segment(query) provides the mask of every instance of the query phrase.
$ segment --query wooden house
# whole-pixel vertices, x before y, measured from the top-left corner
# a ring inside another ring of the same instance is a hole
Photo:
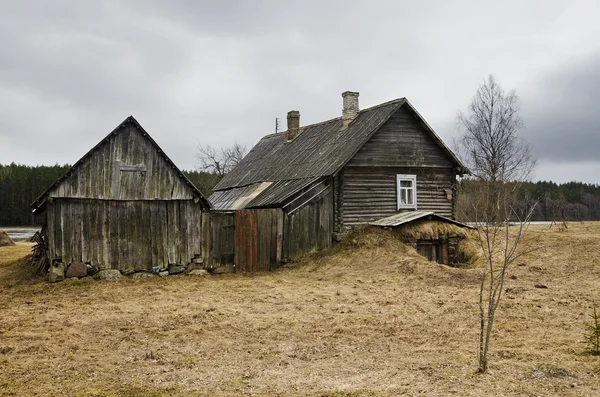
[[[126,273],[159,267],[163,268],[171,264],[187,264],[195,257],[200,257],[202,248],[201,237],[202,213],[210,208],[209,202],[202,194],[183,174],[135,119],[130,116],[73,165],[71,169],[39,197],[31,206],[35,214],[45,214],[45,224],[47,232],[47,252],[50,261],[63,263],[88,262],[98,267],[117,269]]]
[[[430,211],[450,219],[455,217],[456,176],[469,172],[405,97],[365,109],[359,110],[357,92],[344,92],[342,116],[308,126],[301,126],[299,111],[289,111],[287,121],[287,131],[264,136],[241,162],[216,187],[209,201],[217,211],[206,224],[219,238],[207,239],[207,263],[218,267],[226,263],[247,270],[267,270],[282,261],[292,260],[307,252],[330,247],[336,234],[356,225],[367,224],[402,212],[413,211]],[[268,221],[262,218],[262,213],[269,213]],[[240,213],[243,220],[239,225]]]

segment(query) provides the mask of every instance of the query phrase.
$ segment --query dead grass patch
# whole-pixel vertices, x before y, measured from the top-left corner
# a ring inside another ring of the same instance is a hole
[[[224,275],[201,278],[178,276],[140,280],[124,279],[116,282],[60,283],[51,285],[33,277],[19,283],[19,268],[29,253],[29,247],[17,245],[0,250],[0,349],[0,395],[111,396],[156,396],[161,397],[255,395],[260,396],[386,396],[409,395],[512,396],[535,395],[588,396],[600,394],[599,358],[583,354],[583,325],[594,302],[600,302],[600,223],[572,224],[565,233],[539,225],[530,231],[544,248],[523,258],[521,266],[515,266],[496,320],[489,375],[476,376],[478,269],[460,269],[430,263],[386,231],[358,234],[347,244],[271,273],[251,275]],[[547,289],[534,288],[536,284],[548,285]]]

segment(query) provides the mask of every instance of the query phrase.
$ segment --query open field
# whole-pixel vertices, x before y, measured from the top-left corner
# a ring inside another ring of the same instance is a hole
[[[594,302],[600,303],[600,223],[571,224],[565,233],[541,224],[532,227],[543,247],[513,268],[497,317],[491,349],[490,374],[476,375],[478,270],[451,268],[427,262],[402,245],[384,236],[363,236],[351,247],[321,255],[301,264],[269,274],[202,277],[187,276],[115,281],[72,281],[51,285],[28,275],[22,264],[31,246],[25,243],[0,249],[0,395],[36,396],[205,396],[253,395],[262,396],[517,396],[600,396],[600,358],[585,354],[582,334]]]

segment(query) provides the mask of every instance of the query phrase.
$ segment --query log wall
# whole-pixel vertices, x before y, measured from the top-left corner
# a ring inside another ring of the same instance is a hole
[[[385,123],[353,157],[337,176],[343,181],[336,186],[336,212],[337,216],[336,229],[347,227],[380,219],[398,213],[396,178],[397,174],[416,175],[417,181],[417,211],[432,211],[447,217],[454,218],[454,206],[456,183],[456,171],[453,167],[453,161],[433,138],[422,123],[406,107],[402,107]],[[452,193],[449,199],[447,191]]]

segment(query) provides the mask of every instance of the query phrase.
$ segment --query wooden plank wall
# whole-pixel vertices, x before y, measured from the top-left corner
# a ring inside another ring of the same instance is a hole
[[[381,168],[362,167],[358,168],[346,168],[344,174],[343,197],[342,202],[343,226],[351,226],[376,220],[398,213],[397,206],[396,174],[409,174],[417,176],[417,209],[423,211],[433,211],[443,216],[454,218],[453,200],[448,200],[445,189],[453,190],[455,186],[451,170],[438,169],[379,167]]]
[[[439,167],[451,169],[454,165],[452,160],[448,155],[433,139],[425,127],[412,113],[407,107],[402,107],[384,124],[354,156],[347,164],[349,167],[364,166],[389,167]]]
[[[241,272],[267,271],[272,270],[279,266],[282,260],[283,228],[283,211],[278,208],[270,208],[266,209],[246,210],[236,210],[235,255],[236,271]]]
[[[211,269],[217,272],[230,272],[234,271],[235,240],[236,224],[236,212],[205,212],[202,217],[203,245],[203,260],[205,268]]]
[[[169,263],[188,264],[194,256],[202,254],[201,233],[201,206],[191,201],[135,201],[68,199],[53,199],[48,202],[47,213],[50,253],[52,259],[61,258],[65,264],[82,261],[106,268],[113,268],[128,272],[142,270],[148,270],[153,266],[166,267]]]
[[[192,199],[194,195],[192,190],[178,174],[176,169],[166,161],[163,154],[143,135],[142,131],[137,129],[131,124],[127,124],[109,139],[94,149],[90,156],[86,157],[83,162],[56,187],[48,195],[53,197],[89,198],[131,200],[148,199],[175,199],[179,200]]]
[[[332,243],[333,223],[333,197],[332,188],[328,186],[308,202],[287,212],[284,221],[283,250],[283,257],[285,261],[293,261],[308,253],[324,249],[330,248]]]

